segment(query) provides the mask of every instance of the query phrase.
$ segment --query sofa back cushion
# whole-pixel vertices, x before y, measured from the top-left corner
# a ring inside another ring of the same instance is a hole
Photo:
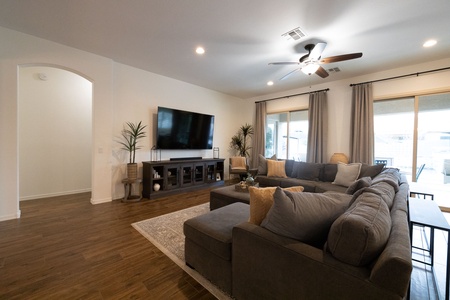
[[[333,182],[335,179],[337,172],[337,164],[328,163],[324,163],[323,166],[322,171],[320,175],[319,180],[325,182]]]
[[[368,264],[378,257],[383,250],[389,238],[391,227],[390,211],[384,200],[380,196],[373,193],[363,192],[348,209],[345,213],[340,216],[332,225],[328,235],[326,248],[336,259],[354,266],[363,266]]]
[[[322,171],[323,165],[324,164],[317,163],[313,163],[301,162],[298,166],[297,178],[306,180],[319,181],[319,177]]]
[[[337,217],[343,213],[348,206],[349,201],[349,197],[338,199],[323,194],[309,193],[293,193],[288,191],[284,191],[277,186],[274,196],[274,202],[265,219],[262,221],[261,226],[277,234],[301,241],[315,246],[322,247],[325,241],[331,225]]]

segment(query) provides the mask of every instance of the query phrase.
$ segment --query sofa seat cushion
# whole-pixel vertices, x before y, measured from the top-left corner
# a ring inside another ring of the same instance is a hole
[[[277,234],[298,240],[312,245],[321,247],[326,239],[330,227],[334,220],[345,211],[348,206],[349,197],[344,200],[331,197],[324,194],[304,193],[294,193],[277,188],[274,194],[274,204],[261,224],[261,226]]]
[[[328,191],[335,192],[345,193],[347,187],[342,186],[333,184],[332,182],[320,182],[320,181],[315,183],[315,188],[313,192],[318,193],[323,193]],[[305,190],[306,192],[306,187]]]
[[[236,225],[247,221],[249,217],[249,205],[238,202],[209,212],[203,215],[198,216],[188,220],[184,224],[183,230],[186,237],[210,252],[225,260],[231,260],[232,229]]]
[[[327,245],[326,248],[336,259],[354,266],[363,266],[372,262],[383,250],[389,238],[391,227],[391,221],[389,208],[385,202],[380,196],[373,193],[363,192],[348,209],[345,213],[340,216],[332,225],[328,235]]]

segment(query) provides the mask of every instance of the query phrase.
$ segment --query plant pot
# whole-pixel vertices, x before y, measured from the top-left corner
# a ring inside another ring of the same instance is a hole
[[[137,163],[128,163],[127,166],[127,178],[131,180],[137,179]]]

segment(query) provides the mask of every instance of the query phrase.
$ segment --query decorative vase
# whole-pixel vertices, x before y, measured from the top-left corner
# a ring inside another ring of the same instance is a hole
[[[246,179],[246,182],[247,186],[253,186],[254,184],[254,177],[253,179],[252,175],[249,174]]]
[[[137,179],[137,163],[128,163],[127,166],[127,178],[131,180],[133,180]]]
[[[160,184],[156,183],[155,183],[153,187],[154,189],[154,191],[159,191],[160,189]]]
[[[330,163],[335,164],[339,163],[339,162],[347,164],[349,163],[348,157],[343,153],[334,153],[330,159]]]

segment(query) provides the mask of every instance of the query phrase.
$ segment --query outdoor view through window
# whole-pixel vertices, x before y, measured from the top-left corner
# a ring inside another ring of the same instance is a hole
[[[424,183],[450,183],[450,94],[447,93],[381,101],[374,101],[375,161],[385,161],[388,166],[397,167],[409,176],[408,180]]]

